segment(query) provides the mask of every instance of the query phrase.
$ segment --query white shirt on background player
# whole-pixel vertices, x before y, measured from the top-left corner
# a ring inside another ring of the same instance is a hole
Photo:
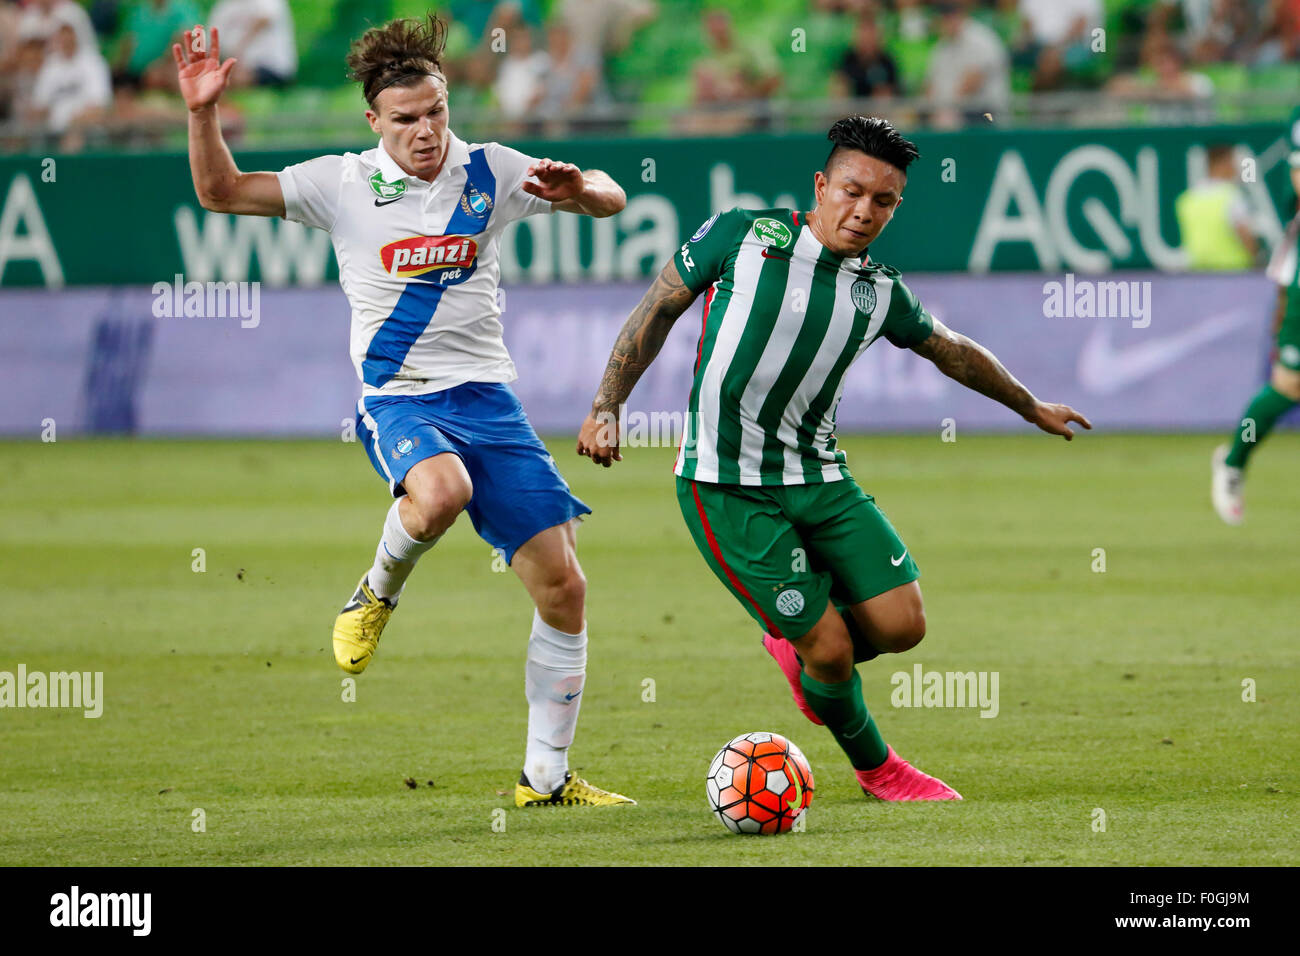
[[[351,355],[359,377],[372,339],[390,316],[409,283],[422,281],[391,274],[381,259],[383,246],[411,237],[440,236],[460,205],[471,151],[482,148],[497,185],[483,232],[469,235],[477,243],[476,270],[463,282],[448,285],[437,306],[435,318],[411,347],[395,377],[379,387],[363,384],[363,395],[426,394],[472,381],[509,383],[518,377],[504,342],[497,293],[499,278],[498,248],[501,232],[508,223],[536,214],[552,212],[552,203],[521,190],[528,168],[539,161],[498,143],[467,144],[449,130],[445,165],[432,184],[405,173],[381,145],[361,153],[323,156],[279,171],[287,219],[330,232],[338,263],[341,285],[352,307]],[[368,180],[378,170],[386,183],[405,182],[405,195],[379,206]]]
[[[286,0],[222,0],[213,9],[208,23],[220,31],[221,45],[225,55],[239,58],[243,66],[250,68],[264,67],[282,76],[291,77],[297,72],[298,62],[294,36],[292,15]],[[254,24],[261,19],[269,20],[269,25],[250,38],[249,34]]]

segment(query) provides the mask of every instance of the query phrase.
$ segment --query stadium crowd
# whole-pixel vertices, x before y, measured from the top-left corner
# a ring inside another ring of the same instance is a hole
[[[949,129],[1007,109],[1014,95],[1096,91],[1116,101],[1162,104],[1205,104],[1218,92],[1242,95],[1260,87],[1294,91],[1300,78],[1300,0],[710,0],[452,0],[434,5],[449,27],[446,69],[461,116],[489,117],[497,134],[560,135],[570,132],[732,133],[770,126],[779,112],[806,113],[808,105],[849,100],[911,104],[911,122]],[[220,27],[223,53],[240,59],[232,84],[253,93],[229,98],[231,135],[288,117],[344,112],[354,117],[357,101],[341,65],[348,41],[368,25],[394,15],[421,15],[430,7],[417,0],[0,0],[0,149],[14,150],[53,144],[66,151],[150,131],[157,137],[184,126],[169,46],[196,21]],[[1068,121],[1075,108],[1068,97],[1057,97],[1059,121]]]

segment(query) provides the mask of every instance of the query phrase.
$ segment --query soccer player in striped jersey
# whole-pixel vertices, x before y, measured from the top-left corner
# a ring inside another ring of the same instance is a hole
[[[379,143],[361,154],[326,155],[274,172],[240,172],[223,140],[216,105],[235,60],[220,61],[217,29],[207,49],[198,27],[173,51],[189,116],[189,152],[196,192],[205,209],[236,214],[278,216],[329,232],[339,264],[340,282],[352,308],[351,352],[362,386],[356,414],[358,438],[393,497],[371,565],[334,624],[333,644],[337,665],[354,675],[365,670],[414,566],[465,510],[477,531],[514,570],[536,605],[526,659],[527,745],[514,801],[521,806],[632,804],[634,800],[593,786],[568,770],[567,753],[575,734],[587,662],[586,583],[576,556],[576,525],[590,509],[572,494],[507,383],[517,376],[501,335],[497,249],[503,227],[526,216],[559,211],[605,218],[625,207],[625,192],[605,173],[529,156],[495,143],[467,144],[450,131],[447,84],[440,67],[445,31],[439,18],[401,19],[367,30],[353,45],[347,61],[368,105],[365,115]]]
[[[784,672],[800,710],[815,723],[826,725],[849,758],[863,791],[884,800],[960,800],[956,790],[913,767],[886,745],[864,702],[855,663],[913,648],[926,633],[917,562],[875,502],[854,480],[834,436],[836,410],[849,364],[879,337],[927,358],[951,378],[1001,403],[1050,434],[1073,438],[1071,424],[1092,425],[1069,406],[1040,402],[983,347],[934,320],[891,267],[870,260],[868,248],[897,211],[916,148],[882,119],[853,116],[837,122],[828,133],[833,146],[823,169],[814,174],[816,205],[812,211],[732,209],[708,220],[673,256],[627,321],[618,337],[576,449],[606,467],[619,459],[617,413],[677,319],[702,292],[706,297],[685,436],[675,466],[678,502],[695,542],[710,568],[764,630],[763,643]]]
[[[1238,423],[1231,443],[1216,447],[1212,460],[1211,500],[1215,511],[1226,524],[1239,525],[1244,519],[1243,486],[1246,466],[1253,452],[1283,416],[1300,401],[1300,229],[1300,212],[1298,208],[1270,260],[1266,275],[1278,285],[1274,330],[1276,349],[1269,380],[1251,399]],[[1300,106],[1291,113],[1287,136],[1289,144],[1288,162],[1293,193],[1300,198]]]

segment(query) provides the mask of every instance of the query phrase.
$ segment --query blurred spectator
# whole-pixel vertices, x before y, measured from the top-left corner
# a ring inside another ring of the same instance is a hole
[[[30,125],[42,125],[50,132],[60,135],[60,148],[65,151],[77,151],[84,145],[85,125],[103,118],[112,102],[112,89],[108,65],[96,46],[81,46],[76,28],[66,20],[57,29],[46,50],[44,60],[36,77],[24,119]]]
[[[730,14],[726,10],[714,9],[706,13],[704,23],[708,50],[693,67],[696,107],[703,111],[691,125],[699,130],[721,134],[738,132],[752,126],[756,117],[751,101],[767,99],[780,85],[781,80],[774,54],[761,40],[750,41],[739,39],[733,28]]]
[[[605,99],[607,89],[606,72],[606,58],[624,49],[635,31],[655,18],[658,10],[653,0],[563,0],[558,8],[559,22],[571,38],[575,61],[584,64],[591,64],[595,71],[593,79],[594,96],[598,99]]]
[[[12,66],[5,74],[9,97],[8,117],[20,121],[29,114],[36,78],[42,67],[47,41],[39,35],[25,37],[19,34],[11,62]],[[20,148],[21,144],[15,143],[13,148]]]
[[[535,112],[545,93],[545,82],[551,60],[545,52],[533,48],[532,30],[525,24],[520,23],[509,28],[507,49],[500,63],[494,89],[500,111],[506,119],[517,121],[535,118]]]
[[[1103,11],[1100,0],[1019,0],[1019,9],[1029,27],[1033,40],[1042,47],[1070,48],[1080,46],[1089,47],[1092,39],[1092,30],[1102,27]]]
[[[954,128],[987,112],[996,114],[1006,110],[1010,97],[1009,55],[1001,40],[991,28],[969,17],[963,4],[954,2],[934,4],[939,16],[940,42],[934,50],[930,65],[927,91],[937,109],[932,122],[940,128]]]
[[[1115,76],[1105,88],[1110,95],[1128,99],[1170,102],[1184,101],[1191,102],[1206,99],[1213,93],[1213,84],[1207,76],[1184,69],[1184,60],[1175,42],[1166,37],[1157,37],[1148,47],[1147,57],[1151,65],[1137,72]]]
[[[1050,91],[1077,84],[1071,82],[1070,75],[1077,75],[1090,67],[1094,54],[1092,48],[1094,32],[1102,27],[1104,13],[1100,0],[1020,0],[1019,10],[1036,54],[1033,87],[1034,91]]]
[[[636,29],[653,19],[657,12],[656,4],[650,0],[562,0],[559,11],[562,22],[572,35],[574,47],[591,55],[600,56],[623,49]]]
[[[1214,144],[1208,148],[1208,179],[1186,191],[1174,201],[1187,267],[1193,271],[1246,270],[1253,267],[1258,248],[1258,241],[1252,228],[1249,207],[1241,185],[1234,149],[1228,144]]]
[[[175,68],[171,52],[172,43],[181,41],[182,32],[201,22],[199,9],[192,0],[136,0],[127,12],[114,63],[114,79],[116,84],[129,90],[175,88]]]
[[[72,27],[76,34],[78,47],[84,51],[99,46],[89,15],[84,8],[72,0],[29,0],[18,25],[19,35],[24,37],[39,36],[48,39],[53,37],[60,26],[66,24]]]
[[[543,82],[543,94],[538,109],[539,117],[550,121],[552,134],[560,134],[582,111],[596,103],[598,95],[599,60],[593,52],[576,48],[572,34],[566,26],[555,22],[548,28],[549,68]]]
[[[8,118],[13,111],[13,103],[18,72],[19,47],[21,42],[18,27],[21,13],[15,0],[0,0],[0,122]]]
[[[893,58],[882,49],[879,29],[873,17],[865,16],[858,21],[854,31],[853,47],[845,53],[833,78],[833,89],[836,95],[858,98],[885,98],[894,96],[898,91],[898,68]]]
[[[292,16],[287,0],[220,0],[209,15],[208,24],[218,28],[222,57],[236,57],[239,61],[231,76],[234,86],[266,86],[283,87],[291,83],[297,70],[298,60],[294,37]]]

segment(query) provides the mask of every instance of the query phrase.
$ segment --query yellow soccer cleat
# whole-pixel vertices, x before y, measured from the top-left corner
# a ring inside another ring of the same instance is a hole
[[[363,576],[355,593],[336,619],[333,631],[333,650],[339,667],[349,673],[358,674],[364,671],[377,649],[377,644],[385,626],[395,609],[395,603],[389,599],[377,597],[368,584],[368,576]]]
[[[539,806],[594,806],[637,805],[636,801],[623,795],[597,788],[568,770],[563,784],[550,794],[543,793],[533,790],[522,773],[515,792],[516,807]]]

